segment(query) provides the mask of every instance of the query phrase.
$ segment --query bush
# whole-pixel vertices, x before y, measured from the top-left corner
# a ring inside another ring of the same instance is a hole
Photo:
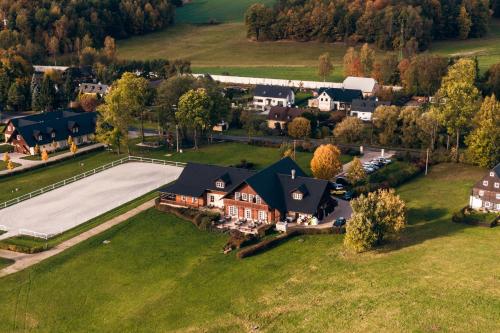
[[[452,221],[456,223],[463,223],[473,225],[477,225],[489,227],[493,227],[497,225],[500,217],[497,214],[484,212],[478,212],[474,210],[467,206],[452,215]]]
[[[369,176],[369,183],[376,184],[381,184],[382,187],[396,187],[418,175],[422,170],[416,165],[411,163],[405,162],[396,161],[380,169]]]
[[[4,144],[0,145],[0,153],[2,153],[2,154],[6,152],[11,153],[14,151],[14,147],[8,144]]]

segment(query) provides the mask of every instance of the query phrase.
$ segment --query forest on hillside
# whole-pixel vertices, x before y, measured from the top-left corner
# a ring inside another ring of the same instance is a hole
[[[244,15],[247,29],[247,36],[256,40],[276,40],[287,39],[304,41],[315,40],[328,42],[343,41],[352,43],[361,42],[373,43],[381,49],[397,49],[408,48],[422,51],[428,48],[431,41],[455,38],[467,39],[481,37],[487,34],[491,15],[500,15],[500,1],[478,0],[362,0],[279,0],[273,8],[257,3],[251,6]]]
[[[105,37],[124,38],[133,35],[137,35],[159,30],[174,22],[175,7],[170,0],[1,0],[0,5],[0,49],[14,49],[30,60],[39,61],[48,55],[52,56],[72,52],[78,53],[86,47],[99,47],[103,45]]]

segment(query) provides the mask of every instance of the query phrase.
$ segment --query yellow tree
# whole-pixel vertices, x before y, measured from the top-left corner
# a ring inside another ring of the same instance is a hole
[[[296,138],[305,138],[309,136],[311,132],[311,128],[310,121],[307,119],[303,117],[296,117],[288,126],[288,134],[293,137]]]
[[[363,195],[351,202],[353,213],[346,228],[346,235],[344,239],[344,245],[349,248],[357,252],[366,251],[391,239],[396,237],[404,228],[406,224],[406,206],[403,200],[402,201],[392,188],[391,190],[380,190]]]
[[[311,169],[313,174],[316,178],[328,180],[332,178],[339,173],[342,169],[342,165],[340,161],[340,150],[335,146],[331,144],[326,144],[318,147],[315,151],[313,157],[311,161]]]
[[[7,163],[7,168],[8,170],[12,170],[16,167],[15,166],[10,159]]]
[[[73,142],[73,138],[70,136],[72,135],[68,136],[67,143],[70,148]]]
[[[40,148],[38,144],[36,144],[34,148],[34,154],[36,155],[40,155]]]
[[[73,154],[74,156],[78,150],[78,149],[77,145],[73,142],[70,148],[70,150]]]
[[[360,159],[356,157],[355,157],[349,166],[348,170],[346,175],[348,179],[352,184],[356,184],[366,179],[366,175],[367,176]]]
[[[3,156],[3,160],[6,164],[7,163],[10,161],[10,155],[7,153],[9,152],[5,152]]]
[[[47,162],[49,158],[49,155],[46,149],[43,149],[41,155],[41,157],[42,161]]]

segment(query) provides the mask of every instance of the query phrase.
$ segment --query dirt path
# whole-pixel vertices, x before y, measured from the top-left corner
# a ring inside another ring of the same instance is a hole
[[[34,254],[26,254],[3,250],[0,250],[0,256],[15,261],[12,265],[6,267],[0,270],[0,277],[6,276],[20,271],[36,264],[44,260],[60,253],[67,249],[80,243],[113,227],[150,208],[154,207],[155,198],[145,203],[100,225],[62,243],[49,250]]]

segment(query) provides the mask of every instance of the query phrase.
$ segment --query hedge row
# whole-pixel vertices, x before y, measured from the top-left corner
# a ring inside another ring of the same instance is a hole
[[[456,223],[463,223],[472,225],[476,225],[488,227],[492,227],[497,226],[500,216],[496,214],[492,213],[487,213],[477,212],[466,206],[459,211],[454,213],[452,216],[452,221]]]
[[[243,249],[237,253],[237,257],[241,259],[252,256],[270,249],[275,247],[288,239],[300,234],[296,231],[292,231],[278,236],[277,237],[264,240],[254,245],[247,247]]]

